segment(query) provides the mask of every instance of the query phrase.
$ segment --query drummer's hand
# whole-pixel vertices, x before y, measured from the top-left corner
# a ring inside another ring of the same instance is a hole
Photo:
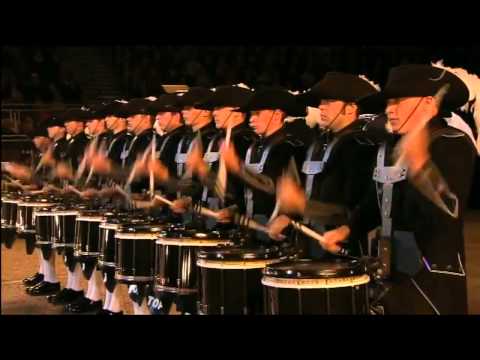
[[[178,199],[172,202],[174,203],[170,206],[170,207],[173,212],[182,214],[186,212],[189,208],[191,206],[192,200],[191,198],[183,197],[185,198]]]
[[[42,156],[41,161],[44,166],[54,167],[56,162],[53,155],[53,149],[54,148],[50,147],[49,148]]]
[[[112,172],[112,164],[110,160],[101,152],[97,152],[97,153],[90,157],[90,165],[92,168],[94,172],[101,174],[108,174]]]
[[[350,234],[350,228],[345,225],[333,230],[325,232],[323,235],[325,242],[321,242],[320,245],[326,250],[332,253],[336,253],[340,251],[341,247],[339,244],[347,240],[347,239]]]
[[[161,182],[166,182],[169,178],[169,173],[168,169],[160,160],[156,159],[152,160],[153,159],[148,159],[146,163],[147,172],[150,173],[150,171],[154,173],[153,174],[156,181],[157,180]]]
[[[430,141],[427,128],[425,127],[418,131],[407,134],[403,137],[395,150],[395,154],[397,158],[400,157],[404,160],[409,169],[409,176],[414,177],[430,159],[429,146]]]
[[[99,195],[99,191],[93,188],[89,188],[83,191],[82,190],[81,196],[88,199],[92,198]]]
[[[161,208],[165,206],[165,203],[157,198],[155,197],[151,200],[150,205],[150,207],[155,208]]]
[[[193,174],[197,174],[203,178],[207,176],[208,172],[208,166],[203,159],[202,152],[200,147],[196,142],[194,146],[188,155],[186,161],[186,166],[187,170],[192,172]]]
[[[31,178],[32,174],[31,169],[26,166],[20,164],[14,163],[9,163],[5,165],[5,171],[9,173],[15,178],[22,180],[29,181]]]
[[[291,221],[289,217],[285,215],[281,215],[273,219],[268,225],[267,223],[268,230],[268,234],[272,239],[277,240],[283,240],[284,238],[281,233],[290,223],[290,221]]]
[[[220,223],[229,223],[232,221],[233,213],[230,208],[226,208],[216,211],[218,217],[217,217],[216,221]]]
[[[47,150],[51,144],[51,140],[45,137],[34,137],[33,142],[35,146],[40,152],[44,152],[47,151]]]
[[[58,178],[65,179],[73,179],[73,172],[70,166],[67,164],[63,162],[61,162],[57,164],[55,173]]]
[[[239,173],[241,169],[241,163],[240,159],[237,154],[233,145],[231,141],[228,145],[226,143],[222,144],[221,149],[221,155],[225,163],[225,165],[230,172],[235,173]]]
[[[277,201],[279,201],[281,210],[288,213],[303,214],[305,210],[306,204],[306,198],[305,194],[303,190],[294,180],[289,177],[284,176],[280,178],[277,187]]]

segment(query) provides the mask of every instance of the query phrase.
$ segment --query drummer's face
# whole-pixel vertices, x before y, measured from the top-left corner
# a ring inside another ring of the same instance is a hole
[[[335,120],[341,121],[338,118],[342,116],[342,113],[344,109],[345,102],[338,100],[332,100],[328,99],[326,100],[321,100],[319,107],[320,113],[320,117],[319,126],[324,127],[328,126]]]
[[[172,117],[172,113],[168,112],[159,112],[156,117],[155,126],[154,126],[157,133],[160,133],[168,131],[167,127]]]
[[[405,97],[403,98],[389,99],[386,108],[386,114],[390,125],[393,132],[401,134],[411,131],[419,122],[426,111],[431,111],[428,107],[432,106],[432,102],[434,102],[433,97]]]
[[[232,117],[234,115],[232,111],[234,107],[224,107],[220,108],[216,108],[213,112],[213,115],[216,127],[219,129],[222,129],[227,128]]]
[[[89,133],[93,135],[97,135],[102,129],[102,123],[101,119],[93,119],[86,123]]]
[[[189,109],[188,119],[184,121],[187,125],[192,127],[196,126],[201,119],[201,118],[203,114],[204,110],[198,109],[193,107]]]
[[[117,124],[119,119],[115,116],[108,116],[105,118],[105,122],[107,129],[112,130],[116,129],[115,128],[116,123]]]
[[[143,115],[139,114],[135,115],[128,117],[127,122],[127,129],[128,131],[133,133],[136,134],[138,133],[138,130],[142,124],[143,119]]]
[[[66,128],[58,126],[54,126],[52,127],[48,127],[47,129],[48,135],[50,139],[53,139],[57,137],[62,133],[64,133],[65,129]]]
[[[274,110],[261,110],[259,111],[252,111],[250,116],[249,123],[252,128],[256,134],[261,136],[267,133],[268,128],[274,114]]]
[[[77,133],[82,131],[84,126],[83,123],[83,122],[72,120],[74,121],[71,121],[65,122],[65,128],[68,134],[72,136],[76,135]]]

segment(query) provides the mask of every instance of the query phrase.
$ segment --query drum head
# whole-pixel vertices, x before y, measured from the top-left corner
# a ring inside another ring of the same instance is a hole
[[[140,219],[134,219],[128,218],[128,222],[120,224],[117,230],[118,233],[133,233],[131,234],[140,233],[159,233],[164,230],[164,226],[160,225],[152,224],[145,219],[144,220]]]
[[[182,238],[199,240],[206,239],[228,239],[230,234],[220,232],[215,230],[213,231],[208,231],[193,229],[189,229],[173,227],[161,233],[164,238],[180,239],[184,239]]]
[[[253,248],[238,247],[237,246],[222,248],[200,250],[197,256],[199,259],[212,260],[227,260],[238,261],[249,260],[272,259],[288,256],[292,256],[294,253],[294,249],[289,246],[277,246]]]
[[[265,268],[264,273],[267,276],[282,278],[310,279],[315,278],[328,278],[347,277],[357,275],[362,275],[366,273],[365,266],[362,262],[356,259],[348,258],[335,257],[326,259],[319,260],[301,259],[274,264],[270,265]]]

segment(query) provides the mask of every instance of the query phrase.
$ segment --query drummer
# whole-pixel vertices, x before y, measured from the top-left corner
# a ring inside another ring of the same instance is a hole
[[[239,112],[250,112],[250,125],[259,137],[248,149],[243,162],[239,157],[233,144],[223,149],[221,153],[230,176],[236,177],[245,183],[245,193],[246,215],[262,224],[266,224],[270,218],[276,217],[278,210],[275,201],[275,188],[278,178],[291,166],[297,167],[305,153],[305,147],[303,142],[289,134],[285,129],[284,119],[288,116],[305,116],[305,107],[298,103],[294,95],[283,89],[277,88],[264,88],[264,89],[256,91],[245,107],[240,107]],[[255,246],[272,244],[267,235],[258,233],[254,240]],[[231,219],[232,214],[228,213],[224,218]]]
[[[362,198],[373,170],[377,147],[374,141],[367,137],[367,132],[363,130],[367,123],[358,116],[367,112],[358,106],[358,101],[366,96],[379,92],[379,87],[363,76],[336,72],[330,72],[305,95],[307,105],[318,107],[320,111],[319,124],[323,129],[309,149],[302,167],[302,172],[305,177],[305,191],[293,181],[287,178],[282,181],[277,193],[283,211],[304,214],[303,208],[295,207],[313,199],[321,203],[310,202],[306,205],[307,213],[304,218],[305,224],[322,233],[327,229],[334,229],[336,223],[344,224],[348,213],[354,210]],[[310,258],[321,258],[326,254],[320,244],[298,234],[302,256]],[[290,218],[286,215],[280,215],[269,224],[271,237],[277,237],[290,224]],[[308,218],[308,211],[316,205],[321,208],[322,203],[334,204],[331,210],[325,209],[324,219],[313,221]],[[351,255],[360,255],[360,249],[351,249]],[[351,241],[357,245],[359,241]]]
[[[187,159],[187,169],[198,175],[204,185],[201,196],[201,204],[212,210],[228,209],[224,213],[233,212],[236,208],[240,213],[244,213],[245,207],[243,199],[244,189],[243,183],[238,177],[227,177],[225,171],[223,179],[219,174],[220,162],[220,149],[228,131],[231,133],[230,140],[234,145],[236,153],[244,159],[248,147],[258,138],[246,121],[247,117],[247,112],[234,111],[246,105],[253,95],[252,91],[243,84],[231,86],[218,86],[213,95],[203,106],[212,108],[216,127],[220,132],[210,141],[203,156],[197,146],[189,155]]]
[[[382,275],[386,279],[384,296],[379,302],[386,314],[467,314],[467,300],[464,241],[463,236],[463,219],[470,189],[476,151],[473,142],[464,132],[446,125],[445,117],[468,102],[469,90],[463,80],[449,70],[428,65],[401,65],[390,70],[385,89],[379,94],[366,98],[364,102],[377,103],[385,109],[392,134],[379,148],[378,162],[366,200],[355,211],[348,225],[325,233],[325,240],[335,249],[350,236],[381,227],[381,235],[378,240],[378,250],[382,265]]]

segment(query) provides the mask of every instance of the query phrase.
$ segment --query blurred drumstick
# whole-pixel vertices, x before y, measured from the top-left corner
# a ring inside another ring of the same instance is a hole
[[[224,203],[225,199],[227,180],[227,172],[225,162],[223,158],[222,157],[220,158],[219,169],[216,183],[216,187],[215,189],[220,200],[222,204]],[[232,127],[229,125],[227,129],[225,142],[227,147],[230,145],[230,141],[231,137]]]
[[[152,199],[154,195],[154,180],[153,167],[151,167],[149,173],[149,179],[150,195]],[[154,134],[152,139],[151,154],[151,159],[152,163],[155,159],[156,143],[156,135]]]
[[[404,142],[404,141],[417,135],[420,131],[424,129],[431,118],[430,114],[425,114],[425,116],[419,121],[417,126],[410,132],[406,134],[403,140],[399,145]],[[434,96],[439,109],[444,97],[449,90],[450,84],[446,84],[440,88]],[[394,165],[395,167],[400,166],[404,163],[405,159],[405,153],[401,152],[399,153],[401,147],[397,145],[396,152],[398,157]]]
[[[129,176],[125,185],[125,189],[126,188],[129,186],[130,186],[134,179],[136,174],[136,167],[134,163],[130,172]],[[146,161],[147,156],[150,154],[150,150],[153,145],[153,137],[152,140],[149,145],[145,150],[143,154],[142,153],[141,161],[142,163]]]
[[[88,157],[92,155],[96,148],[98,143],[98,140],[99,136],[95,136],[93,140],[91,144],[90,144],[85,152],[83,157],[76,174],[75,177],[75,183],[79,183],[78,182],[83,174],[87,165],[87,161]]]
[[[237,223],[241,226],[249,228],[256,231],[262,232],[267,234],[269,233],[269,229],[265,226],[248,217],[244,215],[235,214],[234,219],[235,223]],[[281,240],[284,240],[287,236],[280,234],[279,236]]]

